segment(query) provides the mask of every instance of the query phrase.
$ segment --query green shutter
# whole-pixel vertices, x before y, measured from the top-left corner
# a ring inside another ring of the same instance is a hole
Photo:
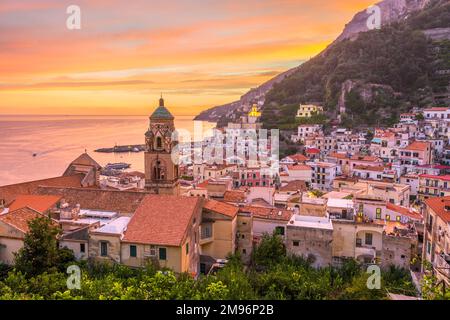
[[[102,242],[100,243],[101,247],[101,256],[106,256],[108,255],[108,251],[107,244],[106,242]]]
[[[130,257],[137,257],[137,247],[134,245],[130,245]]]
[[[167,255],[166,248],[159,248],[159,260],[165,260],[167,259]]]

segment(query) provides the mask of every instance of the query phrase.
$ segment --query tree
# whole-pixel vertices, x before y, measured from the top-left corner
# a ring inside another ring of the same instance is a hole
[[[50,272],[51,269],[60,267],[62,263],[66,263],[74,260],[73,255],[66,249],[62,250],[58,248],[57,237],[61,231],[53,222],[50,218],[44,216],[33,219],[28,223],[29,229],[24,238],[24,245],[15,255],[15,269],[29,276],[37,275],[46,272]]]
[[[284,245],[283,240],[275,231],[272,235],[264,234],[260,243],[253,252],[252,260],[254,265],[258,266],[269,267],[281,262],[286,256],[286,249]]]
[[[433,272],[433,268],[430,262],[424,262],[424,268],[425,272],[423,277],[421,281],[421,291],[423,299],[428,300],[450,300],[450,292],[442,289],[445,288],[445,282],[438,280],[436,276]]]

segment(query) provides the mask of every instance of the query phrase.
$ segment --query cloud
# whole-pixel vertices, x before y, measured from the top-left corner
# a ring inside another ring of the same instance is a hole
[[[77,0],[82,12],[82,30],[70,31],[65,28],[66,6],[74,3],[62,0],[21,1],[0,0],[0,89],[2,93],[0,112],[37,109],[50,110],[57,104],[66,110],[77,103],[88,108],[99,108],[103,105],[128,108],[131,102],[142,108],[149,99],[143,95],[163,91],[172,92],[175,106],[202,108],[235,100],[249,89],[319,53],[336,37],[354,14],[372,2],[367,0],[245,0],[212,0],[204,1],[182,0],[170,1],[136,0],[132,1],[110,0]]]
[[[21,84],[0,84],[0,89],[7,90],[45,89],[71,88],[78,88],[101,87],[129,86],[153,84],[153,81],[137,80],[124,80],[122,81],[96,81],[86,82],[74,81],[66,82],[62,81],[58,82],[45,82],[41,83]]]

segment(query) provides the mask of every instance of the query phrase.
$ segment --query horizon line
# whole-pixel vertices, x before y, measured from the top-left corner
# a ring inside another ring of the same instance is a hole
[[[134,116],[151,116],[148,114],[123,114],[125,115],[119,114],[16,114],[0,113],[0,116],[127,116],[125,117]],[[178,115],[174,115],[177,116],[198,116],[195,114],[180,114]]]

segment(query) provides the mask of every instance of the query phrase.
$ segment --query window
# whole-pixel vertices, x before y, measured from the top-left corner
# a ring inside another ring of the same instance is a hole
[[[390,221],[390,217],[391,219],[390,215],[387,214],[385,217],[385,220]]]
[[[381,219],[381,208],[376,208],[376,219]]]
[[[85,244],[84,243],[80,243],[80,251],[81,253],[85,253]]]
[[[130,257],[137,257],[137,247],[134,245],[130,245]]]
[[[401,216],[396,216],[396,221],[399,222],[400,222],[401,218]]]
[[[275,232],[277,235],[281,235],[284,236],[285,232],[285,231],[284,227],[280,226],[278,226],[275,228]]]
[[[161,137],[157,137],[156,141],[157,147],[157,149],[161,149],[162,147],[162,141]]]
[[[101,256],[104,257],[108,255],[108,249],[107,242],[101,242],[100,245],[101,252]]]
[[[150,256],[156,256],[156,246],[152,245],[150,247]]]
[[[167,253],[166,248],[159,248],[159,260],[166,260],[167,258]]]
[[[247,253],[245,248],[244,250],[243,248],[242,253],[245,254]]]
[[[204,263],[200,263],[200,273],[205,274],[206,274],[206,264]]]
[[[212,237],[212,226],[208,224],[204,224],[206,225],[202,225],[201,230],[201,239],[210,238]]]
[[[186,253],[187,254],[189,254],[189,243],[186,243],[186,249],[185,247]]]
[[[294,246],[298,247],[299,245],[299,241],[293,241],[293,246]]]
[[[372,233],[366,233],[365,236],[365,244],[368,245],[372,245],[373,236]]]

